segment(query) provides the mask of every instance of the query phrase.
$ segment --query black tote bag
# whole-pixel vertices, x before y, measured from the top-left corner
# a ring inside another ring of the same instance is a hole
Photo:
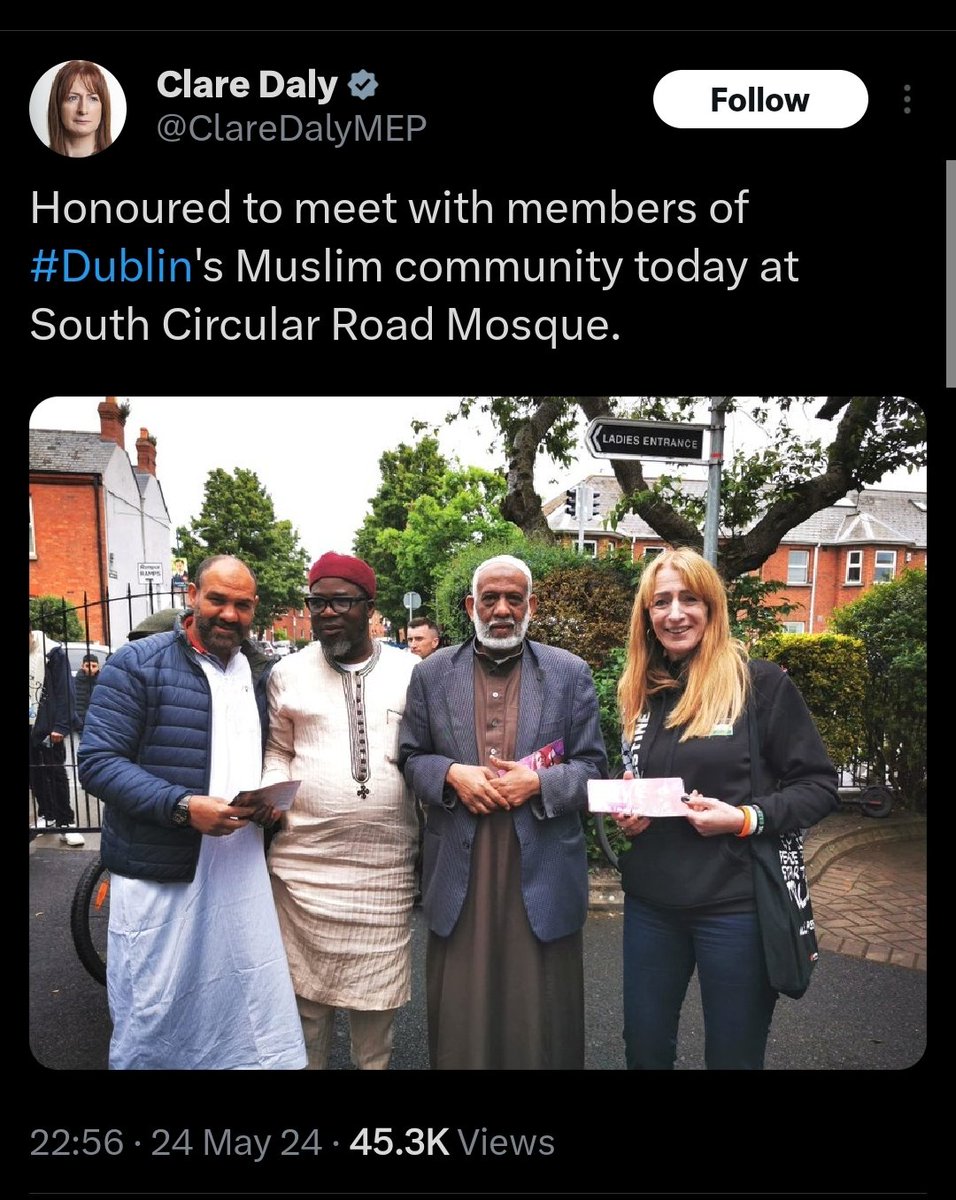
[[[798,1000],[807,990],[819,953],[804,859],[802,834],[797,830],[779,834],[765,833],[748,838],[752,856],[755,901],[769,980],[774,990]],[[752,798],[758,795],[758,765],[763,761],[752,693],[748,708],[750,742]]]

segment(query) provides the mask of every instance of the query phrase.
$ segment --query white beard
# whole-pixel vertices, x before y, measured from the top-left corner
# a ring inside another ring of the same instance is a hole
[[[483,645],[490,649],[503,650],[510,650],[517,649],[522,643],[525,638],[532,614],[526,611],[525,617],[514,626],[514,633],[507,637],[494,636],[491,631],[491,624],[481,620],[476,609],[473,613],[472,619],[478,640]]]

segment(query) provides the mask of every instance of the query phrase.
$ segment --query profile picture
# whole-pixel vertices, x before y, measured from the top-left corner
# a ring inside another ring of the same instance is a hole
[[[38,137],[55,152],[66,157],[88,157],[99,153],[109,147],[121,131],[126,119],[126,105],[125,94],[115,77],[99,64],[85,59],[73,59],[51,68],[38,80],[31,95],[30,110],[31,123]]]

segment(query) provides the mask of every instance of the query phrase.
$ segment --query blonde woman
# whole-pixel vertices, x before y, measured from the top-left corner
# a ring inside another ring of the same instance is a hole
[[[837,806],[836,775],[801,695],[787,675],[773,663],[748,659],[745,648],[731,637],[725,588],[715,568],[694,551],[679,549],[664,552],[644,570],[632,612],[627,664],[618,687],[627,777],[680,777],[689,796],[685,818],[625,817],[617,822],[632,844],[620,861],[625,898],[624,959],[625,1050],[628,1069],[674,1069],[680,1011],[692,972],[697,968],[704,1015],[707,1069],[761,1069],[777,994],[768,981],[755,908],[749,837],[766,837],[813,825]]]

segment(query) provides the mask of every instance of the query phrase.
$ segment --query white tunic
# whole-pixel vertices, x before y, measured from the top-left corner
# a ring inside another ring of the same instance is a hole
[[[318,642],[281,661],[269,679],[270,725],[263,783],[300,778],[301,786],[268,855],[275,896],[296,993],[308,999],[337,1007],[376,1011],[398,1007],[410,998],[410,953],[414,858],[418,833],[413,799],[398,768],[399,729],[409,677],[418,660],[410,654],[376,643],[373,658],[353,672],[328,662]]]
[[[251,823],[230,836],[203,836],[195,877],[190,883],[157,882],[114,875],[111,882],[108,957],[108,997],[114,1028],[110,1051],[110,1069],[300,1069],[306,1062],[300,1024],[266,868],[261,829]],[[260,771],[260,726],[248,659],[236,652],[226,668],[207,655],[200,656],[212,695],[210,795],[231,798],[240,790],[258,786]]]

